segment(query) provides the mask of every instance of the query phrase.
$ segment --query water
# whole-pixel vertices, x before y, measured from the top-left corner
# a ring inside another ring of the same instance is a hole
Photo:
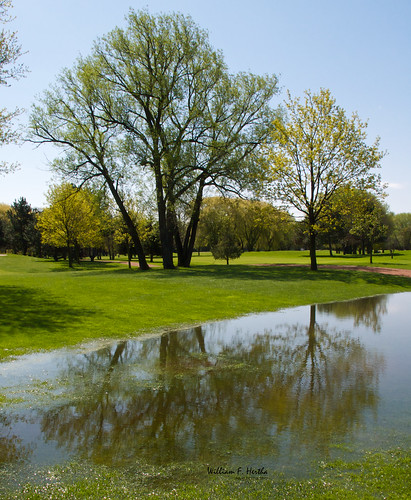
[[[313,463],[336,458],[354,458],[364,450],[409,445],[411,441],[411,372],[410,353],[411,293],[378,296],[347,302],[296,308],[212,323],[180,331],[171,331],[159,336],[94,345],[26,356],[0,365],[0,393],[3,403],[0,413],[0,465],[27,468],[63,464],[72,459],[118,467],[138,462],[158,466],[174,463],[195,463],[214,468],[223,467],[229,470],[252,467],[301,476],[309,474]]]

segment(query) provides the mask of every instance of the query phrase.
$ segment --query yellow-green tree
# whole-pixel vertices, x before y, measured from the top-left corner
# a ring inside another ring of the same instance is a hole
[[[42,235],[42,242],[57,247],[66,247],[70,268],[73,264],[73,249],[76,247],[87,247],[94,246],[101,243],[100,221],[96,204],[94,202],[92,193],[88,191],[79,189],[69,183],[65,183],[61,185],[51,187],[48,193],[47,198],[49,205],[39,216],[37,225]]]
[[[285,104],[288,116],[286,122],[274,120],[272,137],[274,144],[267,147],[267,158],[271,176],[272,188],[275,196],[295,208],[307,218],[310,244],[311,270],[317,270],[316,251],[316,238],[319,224],[328,205],[338,189],[350,185],[366,189],[377,189],[381,181],[374,171],[385,154],[379,150],[378,138],[371,147],[366,144],[366,123],[362,122],[355,113],[349,118],[343,109],[337,105],[329,90],[322,89],[316,94],[306,91],[304,103],[290,96]]]

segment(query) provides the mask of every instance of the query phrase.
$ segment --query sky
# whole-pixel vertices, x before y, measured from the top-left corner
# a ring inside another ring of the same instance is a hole
[[[14,0],[11,12],[15,18],[8,28],[18,32],[18,38],[25,55],[19,60],[30,68],[26,77],[0,89],[0,107],[25,109],[19,120],[22,127],[27,123],[32,104],[51,85],[64,67],[71,68],[79,55],[88,56],[94,41],[117,26],[125,26],[128,9],[147,9],[150,13],[179,12],[191,16],[200,27],[208,31],[211,44],[223,53],[230,72],[248,71],[257,74],[274,74],[278,76],[281,92],[274,101],[275,106],[286,98],[288,89],[294,97],[303,97],[305,89],[316,93],[321,88],[328,88],[340,106],[349,114],[356,111],[362,120],[368,122],[368,143],[372,144],[378,135],[381,139],[380,146],[387,154],[382,161],[380,173],[384,182],[388,184],[386,202],[393,213],[411,212],[411,0],[202,0],[35,0]],[[48,164],[58,153],[58,149],[48,145],[36,147],[29,143],[0,147],[0,159],[21,164],[18,171],[0,177],[0,202],[9,204],[23,196],[33,207],[40,208],[47,205],[46,194],[53,177]]]

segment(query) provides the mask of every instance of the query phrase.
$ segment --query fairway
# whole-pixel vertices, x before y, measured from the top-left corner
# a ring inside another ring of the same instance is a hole
[[[71,270],[66,262],[11,255],[0,258],[0,286],[1,302],[0,353],[2,358],[42,349],[51,349],[96,339],[129,338],[148,333],[154,333],[186,325],[194,325],[218,319],[235,317],[253,312],[265,312],[298,305],[344,300],[384,293],[411,291],[411,279],[363,272],[334,269],[320,269],[317,273],[299,265],[308,264],[308,252],[262,252],[245,254],[228,266],[206,254],[194,257],[192,268],[167,271],[157,267],[148,272],[141,272],[135,268],[130,269],[122,263],[85,262]],[[393,259],[393,267],[411,269],[411,252],[404,252]],[[354,259],[338,257],[332,259],[320,253],[319,263],[353,264]],[[387,267],[391,260],[388,254],[376,256],[380,265]],[[268,266],[262,264],[298,264],[292,267]],[[356,258],[354,264],[365,265],[366,257]]]

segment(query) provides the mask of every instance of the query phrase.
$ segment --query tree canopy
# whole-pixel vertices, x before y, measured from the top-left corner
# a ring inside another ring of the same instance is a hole
[[[221,54],[212,48],[206,32],[202,30],[188,17],[178,14],[152,16],[147,11],[129,11],[127,28],[117,28],[97,41],[90,56],[79,60],[73,70],[65,70],[54,87],[45,94],[33,111],[31,120],[32,138],[35,142],[51,142],[62,147],[66,155],[54,165],[63,174],[87,182],[103,180],[108,186],[126,221],[128,212],[121,208],[122,201],[118,186],[133,176],[148,177],[154,185],[164,268],[173,268],[173,242],[178,252],[179,265],[188,266],[191,259],[204,191],[209,185],[221,190],[238,191],[247,187],[259,166],[255,155],[263,141],[268,140],[270,127],[277,113],[271,106],[271,98],[278,92],[276,76],[263,77],[245,73],[230,75]],[[140,266],[144,267],[143,259],[139,256]],[[137,229],[133,242],[137,245]],[[128,229],[133,229],[129,220]]]
[[[337,105],[329,90],[322,89],[316,94],[306,90],[304,103],[292,98],[290,94],[285,104],[288,115],[286,121],[276,119],[272,134],[273,144],[267,147],[267,160],[270,170],[271,184],[274,195],[302,213],[307,218],[310,241],[311,269],[317,270],[316,253],[316,238],[319,222],[324,215],[325,209],[339,188],[346,186],[353,186],[363,189],[379,189],[380,179],[375,171],[384,155],[379,149],[378,139],[370,146],[366,144],[366,123],[362,122],[355,113],[349,118],[343,109]]]
[[[58,247],[66,247],[69,260],[69,266],[72,267],[73,257],[73,250],[76,245],[87,247],[99,243],[100,239],[100,222],[97,214],[96,205],[93,200],[91,193],[77,188],[71,184],[65,183],[59,186],[54,186],[50,188],[47,198],[50,205],[39,215],[37,225],[41,233],[43,243]]]

